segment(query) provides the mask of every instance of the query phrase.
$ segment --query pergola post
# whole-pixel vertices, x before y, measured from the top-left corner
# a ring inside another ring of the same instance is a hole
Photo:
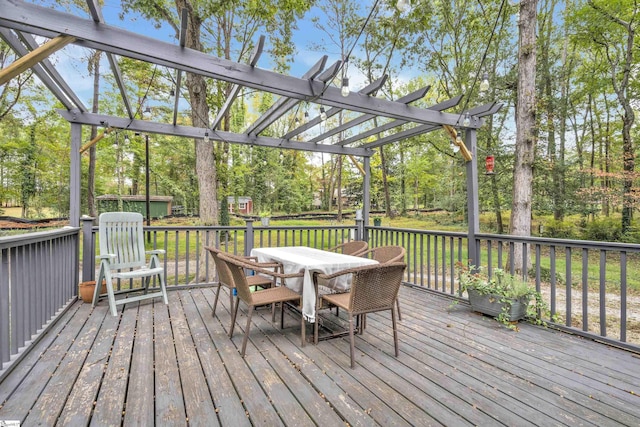
[[[71,122],[70,172],[70,178],[69,189],[70,193],[69,208],[69,224],[73,227],[80,227],[81,197],[81,154],[80,154],[82,130],[82,125]]]
[[[475,129],[467,129],[465,132],[465,145],[472,154],[472,160],[466,163],[467,193],[468,240],[468,261],[473,265],[480,266],[479,253],[479,245],[476,244],[476,234],[480,233],[479,220],[478,170],[477,161],[477,133]]]
[[[368,235],[366,227],[369,223],[370,203],[370,186],[371,184],[370,157],[366,155],[363,159],[363,167],[364,171],[363,182],[363,221],[364,227],[363,240],[368,241]]]

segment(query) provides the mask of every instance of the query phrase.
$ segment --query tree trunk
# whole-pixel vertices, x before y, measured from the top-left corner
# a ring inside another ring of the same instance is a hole
[[[537,133],[535,84],[536,78],[536,35],[537,13],[537,0],[522,0],[520,4],[519,25],[518,74],[516,121],[516,137],[512,211],[510,223],[510,233],[517,236],[531,236],[531,228],[533,165]],[[523,245],[515,244],[513,262],[517,271],[526,271],[528,266],[523,264]]]
[[[93,218],[96,223],[98,214],[95,198],[95,182],[96,160],[96,146],[92,145],[89,150],[89,160],[87,184],[87,202],[89,215]],[[94,55],[89,59],[90,63],[89,67],[93,72],[93,90],[92,113],[98,113],[99,109],[100,79],[100,67],[101,51],[96,51]],[[97,126],[91,126],[90,140],[93,140],[97,135]]]
[[[218,214],[214,146],[212,141],[204,141],[204,133],[202,138],[195,138],[196,170],[199,187],[199,217],[202,225],[218,225]],[[193,127],[209,129],[209,108],[207,102],[207,88],[205,80],[202,76],[190,73],[186,73],[186,84],[189,94],[192,111],[191,115]],[[188,8],[191,12],[188,16],[186,36],[186,47],[202,52],[201,31],[202,18],[193,11],[190,2],[183,0],[176,0],[177,9]],[[209,130],[209,137],[213,136]]]

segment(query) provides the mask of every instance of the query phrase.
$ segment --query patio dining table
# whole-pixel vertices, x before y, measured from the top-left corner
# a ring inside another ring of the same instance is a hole
[[[305,319],[311,323],[315,322],[316,294],[313,279],[313,273],[318,272],[330,274],[346,269],[379,263],[371,259],[331,252],[302,246],[286,247],[253,248],[250,255],[257,257],[259,262],[280,262],[283,266],[285,274],[303,273],[301,277],[288,278],[285,282],[286,286],[297,292],[302,293],[303,306],[302,313]],[[349,276],[345,275],[321,284],[334,291],[341,292],[349,290],[350,286]]]

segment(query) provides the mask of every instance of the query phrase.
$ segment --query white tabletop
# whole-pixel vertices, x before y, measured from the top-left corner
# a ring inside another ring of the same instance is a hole
[[[302,312],[306,320],[313,323],[315,319],[315,307],[316,297],[312,274],[317,271],[328,275],[346,269],[378,263],[374,260],[301,246],[289,247],[255,248],[251,251],[251,256],[256,256],[259,262],[276,261],[282,263],[285,274],[298,273],[305,273],[301,278],[290,278],[285,281],[286,286],[303,295],[303,307]],[[350,286],[350,275],[345,275],[322,285],[338,291],[347,291]]]

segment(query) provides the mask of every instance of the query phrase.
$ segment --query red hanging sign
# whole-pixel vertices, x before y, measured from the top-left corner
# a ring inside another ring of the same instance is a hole
[[[486,174],[494,174],[494,169],[495,161],[494,156],[486,156],[485,162]]]

